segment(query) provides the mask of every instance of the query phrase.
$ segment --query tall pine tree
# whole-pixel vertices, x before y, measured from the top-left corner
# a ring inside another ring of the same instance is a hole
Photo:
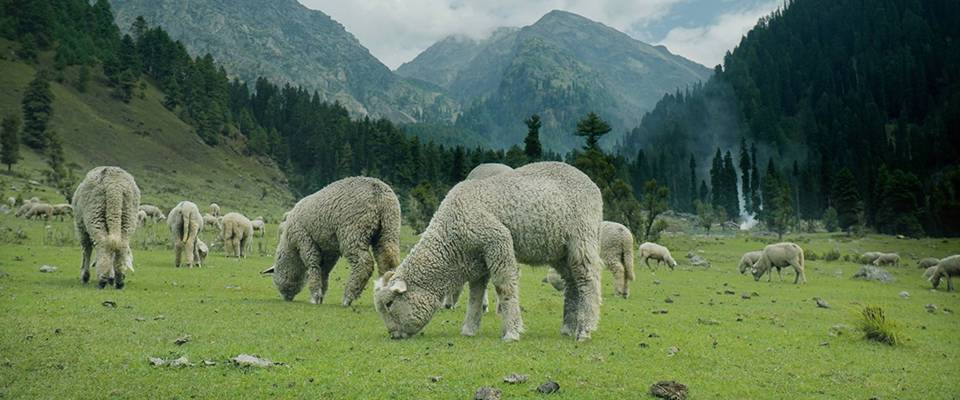
[[[524,141],[524,152],[529,162],[534,162],[539,161],[542,157],[542,147],[539,138],[539,131],[541,127],[541,121],[539,115],[534,114],[524,122],[528,129],[528,133]]]
[[[22,109],[24,117],[23,140],[27,146],[36,150],[44,150],[49,142],[47,127],[53,112],[52,104],[54,97],[48,80],[44,71],[38,71],[33,80],[29,83],[22,100]]]

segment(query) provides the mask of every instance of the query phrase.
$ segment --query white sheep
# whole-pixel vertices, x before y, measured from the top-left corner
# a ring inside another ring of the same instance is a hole
[[[628,228],[618,223],[603,220],[601,227],[601,238],[600,257],[606,267],[613,273],[615,282],[614,288],[616,294],[628,299],[629,295],[629,283],[635,279],[633,267],[634,255],[633,249],[634,239]],[[550,267],[546,276],[542,281],[549,284],[559,291],[563,291],[565,287],[565,282],[558,272]]]
[[[935,265],[930,267],[926,268],[922,275],[924,279],[930,280],[936,272],[937,268],[937,266]]]
[[[892,265],[896,267],[900,267],[900,256],[895,253],[882,253],[871,263],[876,266]]]
[[[257,232],[261,238],[265,236],[265,223],[261,217],[257,217],[257,218],[251,221],[253,231],[256,236]]]
[[[197,243],[198,237],[203,227],[203,221],[198,208],[196,204],[189,201],[180,201],[168,214],[167,223],[171,231],[174,251],[174,266],[178,269],[181,265],[181,261],[185,252],[185,265],[191,269],[193,266],[202,267]]]
[[[138,227],[142,227],[146,224],[148,217],[146,212],[142,210],[138,210],[137,214],[138,226]]]
[[[859,260],[861,264],[872,264],[876,259],[880,257],[883,253],[879,252],[866,252],[861,255]]]
[[[16,217],[21,217],[26,215],[35,204],[39,204],[39,200],[35,197],[28,200],[22,205],[20,206],[15,214]]]
[[[24,217],[28,219],[41,219],[47,220],[51,219],[54,214],[54,209],[52,205],[45,203],[34,203],[26,213]]]
[[[166,218],[166,214],[158,207],[153,205],[148,205],[144,204],[139,207],[139,209],[145,212],[149,218],[155,222],[167,219]]]
[[[216,217],[210,214],[204,214],[202,217],[204,225],[204,227],[210,227],[215,228],[219,231],[219,219]]]
[[[395,193],[388,185],[377,179],[365,177],[350,177],[331,183],[319,191],[300,200],[283,223],[283,232],[277,246],[275,264],[263,273],[273,273],[274,284],[284,299],[290,302],[302,289],[307,277],[312,303],[321,304],[328,291],[329,275],[340,256],[346,257],[351,266],[350,276],[345,284],[342,303],[345,307],[359,298],[373,272],[375,261],[380,275],[395,268],[399,262],[399,243],[401,222],[399,202]]]
[[[477,335],[482,317],[482,296],[489,279],[498,295],[498,309],[503,321],[502,340],[518,341],[523,329],[519,297],[519,262],[534,265],[552,265],[567,282],[565,290],[562,333],[585,341],[598,326],[600,302],[600,226],[602,218],[602,198],[599,189],[587,176],[572,166],[557,162],[540,162],[526,165],[512,172],[485,179],[463,181],[449,191],[418,242],[394,273],[387,273],[376,283],[375,304],[392,338],[407,338],[422,330],[440,307],[444,296],[467,282],[471,284],[469,301],[461,333],[467,336]]]
[[[8,197],[7,202],[8,206],[12,209],[16,206],[17,202],[17,201],[16,197],[11,197]]]
[[[224,246],[225,253],[227,257],[236,256],[238,259],[246,257],[246,253],[249,241],[253,234],[253,228],[250,220],[241,214],[235,212],[231,212],[223,216],[219,222],[220,230],[220,239]]]
[[[221,210],[220,206],[216,203],[211,203],[209,206],[209,214],[213,216],[214,217],[220,217],[221,215]]]
[[[947,291],[954,291],[954,288],[952,284],[952,277],[956,276],[960,276],[960,255],[954,255],[941,259],[933,273],[930,279],[933,288],[937,289],[943,277],[947,279]]]
[[[923,269],[927,269],[931,267],[936,266],[939,262],[940,260],[936,258],[928,258],[930,257],[922,259],[918,262],[918,268]]]
[[[121,168],[115,167],[96,167],[88,173],[75,192],[72,203],[75,213],[75,224],[83,251],[81,280],[85,283],[89,281],[90,275],[89,271],[91,252],[96,249],[96,269],[98,285],[101,289],[112,282],[118,290],[124,286],[125,270],[133,271],[133,255],[128,241],[137,228],[137,214],[140,198],[140,191],[133,177]]]
[[[743,274],[749,269],[752,269],[753,266],[760,257],[763,251],[749,251],[751,252],[744,253],[740,261],[738,268],[740,273]]]
[[[73,214],[73,209],[72,205],[64,203],[60,203],[62,204],[57,204],[53,205],[53,216],[59,216],[62,222],[65,216]]]
[[[209,253],[209,249],[208,245],[199,238],[197,238],[196,243],[196,253],[198,256],[198,266],[204,263],[206,258]]]
[[[639,246],[639,261],[645,263],[648,268],[652,269],[649,263],[649,259],[657,260],[657,264],[666,263],[670,269],[674,269],[678,264],[671,255],[669,249],[661,245],[650,242],[645,242]]]
[[[798,244],[787,242],[767,245],[762,252],[761,256],[753,266],[753,274],[756,282],[773,267],[783,267],[792,266],[796,274],[794,283],[806,283],[804,253],[802,248]],[[768,281],[773,277],[771,271]]]

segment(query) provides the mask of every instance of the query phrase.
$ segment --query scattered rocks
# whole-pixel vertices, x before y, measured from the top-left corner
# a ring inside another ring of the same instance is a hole
[[[711,264],[709,261],[698,255],[690,252],[686,255],[691,265],[697,267],[710,268]]]
[[[894,282],[897,279],[884,269],[873,265],[863,265],[858,272],[853,275],[853,279],[861,279],[869,281],[876,281],[884,283]]]
[[[271,360],[260,358],[256,356],[247,354],[241,354],[229,360],[233,363],[238,366],[245,367],[269,367],[281,365],[285,365],[283,363],[271,361]]]
[[[901,291],[899,294],[900,297],[904,299],[908,299],[910,297],[910,293],[906,291]]]
[[[496,388],[490,387],[481,387],[476,391],[474,396],[474,400],[500,400],[502,396],[502,391]]]
[[[39,272],[44,273],[52,273],[57,271],[58,269],[57,267],[48,265],[43,265],[39,268]]]
[[[187,358],[183,356],[172,360],[167,360],[157,357],[149,357],[148,360],[152,366],[158,367],[161,366],[167,366],[175,368],[186,367],[191,367],[195,365],[189,362]]]
[[[529,379],[528,375],[519,374],[510,374],[504,377],[503,380],[505,383],[512,384],[517,384],[525,382]]]
[[[829,304],[824,300],[822,298],[816,297],[814,299],[816,303],[817,307],[826,309],[830,308]]]
[[[669,400],[685,400],[687,397],[687,386],[672,380],[670,381],[661,381],[654,384],[650,387],[650,392],[653,396]]]
[[[102,306],[109,308],[115,308],[117,307],[117,303],[113,301],[109,300],[108,300],[101,302]]]
[[[554,393],[560,389],[560,385],[556,382],[549,379],[548,381],[538,386],[537,390],[539,393],[548,394]]]
[[[189,335],[183,335],[175,340],[174,343],[179,346],[180,346],[187,343],[191,340],[191,336]]]

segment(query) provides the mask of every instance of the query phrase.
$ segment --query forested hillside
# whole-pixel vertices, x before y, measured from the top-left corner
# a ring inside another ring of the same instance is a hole
[[[837,214],[842,228],[869,226],[886,233],[960,235],[960,43],[960,3],[948,0],[915,1],[796,0],[761,21],[726,58],[709,83],[665,96],[624,141],[621,152],[634,160],[634,179],[657,178],[671,187],[673,208],[695,211],[694,199],[722,206],[731,196],[745,193],[746,209],[760,212],[766,222],[773,222],[774,215],[792,214],[806,220]],[[729,172],[724,167],[728,151],[732,156]],[[725,153],[719,169],[715,154]]]

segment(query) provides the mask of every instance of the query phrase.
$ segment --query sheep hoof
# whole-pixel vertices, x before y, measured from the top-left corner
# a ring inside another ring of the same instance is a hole
[[[83,284],[87,284],[88,283],[90,279],[90,275],[89,271],[84,271],[81,276],[81,280]]]
[[[485,304],[482,307],[483,312],[486,313],[489,311],[489,306]]]
[[[348,307],[351,305],[352,301],[351,299],[346,299],[346,298],[342,300],[342,306],[347,307]]]
[[[502,338],[503,342],[517,342],[521,339],[519,333],[513,332],[511,333],[504,334]]]
[[[471,328],[464,327],[461,332],[461,335],[464,336],[468,337],[472,337],[476,336],[476,331],[473,329],[469,329]]]
[[[591,336],[591,333],[586,331],[582,331],[577,334],[576,339],[577,342],[582,342],[590,340]]]
[[[125,285],[123,279],[117,279],[115,282],[115,288],[118,290],[123,289],[123,288]]]
[[[444,308],[449,310],[454,308],[456,304],[454,303],[444,303],[443,306]]]
[[[98,289],[104,289],[107,285],[108,282],[107,279],[100,279],[98,283]]]

